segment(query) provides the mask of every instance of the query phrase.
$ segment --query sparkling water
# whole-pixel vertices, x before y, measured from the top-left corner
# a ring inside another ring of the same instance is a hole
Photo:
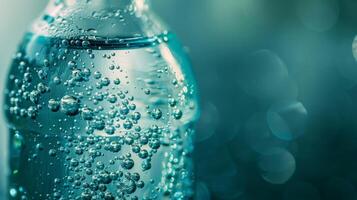
[[[72,39],[50,38],[28,33],[14,58],[8,77],[5,99],[5,114],[7,118],[10,137],[10,152],[9,199],[49,200],[54,199],[82,199],[86,200],[103,199],[107,200],[122,199],[191,199],[193,194],[192,160],[193,140],[193,124],[198,117],[197,93],[188,62],[184,59],[182,50],[174,35],[167,33],[150,38],[121,38],[117,39],[99,38],[80,38]]]

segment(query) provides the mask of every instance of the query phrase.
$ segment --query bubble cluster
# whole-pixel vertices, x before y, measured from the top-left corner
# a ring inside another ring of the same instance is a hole
[[[168,62],[157,45],[167,45],[168,39],[136,41],[141,42],[144,48],[119,48],[108,49],[104,48],[110,41],[93,40],[84,38],[78,39],[33,38],[31,43],[25,43],[29,49],[37,50],[37,52],[22,50],[15,56],[9,77],[6,93],[6,115],[12,125],[12,155],[21,154],[13,159],[21,159],[21,166],[10,178],[11,189],[10,196],[28,199],[105,199],[109,200],[120,199],[157,199],[158,197],[174,199],[187,199],[193,197],[192,152],[193,123],[197,114],[196,98],[194,88],[189,81],[183,80],[178,81],[177,74]],[[30,170],[21,170],[27,166]],[[19,180],[17,176],[26,177]]]

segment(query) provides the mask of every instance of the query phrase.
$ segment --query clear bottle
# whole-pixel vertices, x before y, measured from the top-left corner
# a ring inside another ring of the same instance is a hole
[[[52,0],[45,11],[33,24],[31,29],[25,36],[14,58],[9,73],[5,93],[5,113],[10,136],[10,152],[9,199],[49,200],[54,199],[112,200],[117,199],[191,199],[193,194],[193,167],[192,158],[194,130],[193,126],[199,114],[196,86],[188,61],[182,48],[173,34],[166,29],[150,10],[147,3],[143,0]]]

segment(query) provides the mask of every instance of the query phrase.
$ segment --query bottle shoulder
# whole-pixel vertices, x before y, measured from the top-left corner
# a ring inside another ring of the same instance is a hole
[[[40,35],[51,37],[72,38],[81,36],[84,37],[120,38],[147,37],[153,37],[159,35],[163,32],[167,31],[166,25],[150,9],[139,12],[130,7],[126,8],[102,7],[104,8],[88,7],[67,7],[59,5],[57,6],[48,6],[42,14],[35,20],[30,28],[30,32]]]

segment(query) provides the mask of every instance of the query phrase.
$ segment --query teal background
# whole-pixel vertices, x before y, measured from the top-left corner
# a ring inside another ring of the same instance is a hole
[[[198,127],[196,150],[197,199],[202,200],[216,199],[249,200],[357,200],[357,64],[353,54],[352,45],[357,32],[357,1],[353,0],[152,0],[153,8],[179,37],[188,50],[201,92],[202,114]],[[43,0],[22,1],[18,0],[0,0],[0,80],[4,80],[9,63],[23,34],[32,21],[43,9],[47,2]],[[7,134],[2,122],[0,133],[0,175],[5,178]],[[0,180],[0,195],[5,193],[4,178]]]

